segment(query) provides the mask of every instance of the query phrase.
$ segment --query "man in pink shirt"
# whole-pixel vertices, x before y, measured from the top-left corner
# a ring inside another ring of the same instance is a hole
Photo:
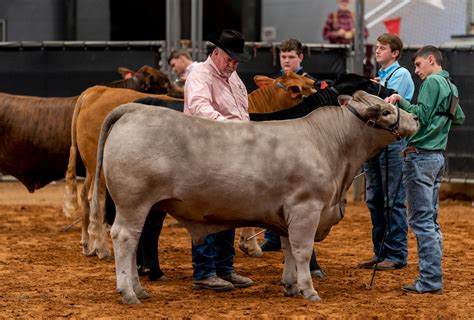
[[[219,121],[249,121],[247,91],[245,86],[236,71],[240,62],[250,62],[251,56],[245,47],[245,39],[241,33],[233,30],[225,29],[218,40],[210,36],[208,40],[217,46],[206,61],[195,67],[188,77],[185,83],[185,90],[184,113],[187,114]],[[252,286],[253,281],[249,278],[236,274],[233,261],[235,255],[234,240],[236,229],[232,229],[209,235],[202,245],[192,245],[193,283],[193,289],[208,289],[216,291],[224,291]]]

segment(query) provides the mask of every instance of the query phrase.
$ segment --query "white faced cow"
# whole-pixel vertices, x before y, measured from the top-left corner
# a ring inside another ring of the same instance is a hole
[[[284,237],[282,242],[285,258],[282,280],[286,296],[302,295],[307,299],[316,301],[320,299],[313,287],[309,266],[314,241],[321,241],[342,217],[339,204],[358,170],[363,163],[397,138],[412,134],[418,129],[418,122],[414,117],[377,97],[358,90],[352,98],[345,96],[346,108],[321,108],[300,119],[259,123],[251,122],[219,122],[186,115],[172,110],[131,103],[123,105],[111,112],[104,122],[99,141],[90,230],[92,239],[106,239],[98,233],[105,233],[99,209],[99,183],[102,164],[106,183],[117,209],[117,215],[111,230],[116,261],[117,290],[123,294],[123,303],[139,303],[139,299],[149,296],[140,284],[136,266],[135,254],[140,234],[150,208],[154,205],[169,213],[186,226],[195,243],[201,243],[207,235],[232,227],[255,226],[274,230]]]

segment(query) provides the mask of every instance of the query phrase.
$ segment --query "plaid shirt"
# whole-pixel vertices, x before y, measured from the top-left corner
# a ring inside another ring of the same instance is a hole
[[[331,43],[334,44],[352,44],[355,28],[355,22],[351,11],[347,10],[338,10],[335,12],[331,12],[328,16],[323,31],[323,37]],[[337,35],[337,31],[342,28],[346,31],[352,31],[352,36],[348,38],[342,37]],[[364,28],[364,38],[368,38],[368,32],[367,28]]]

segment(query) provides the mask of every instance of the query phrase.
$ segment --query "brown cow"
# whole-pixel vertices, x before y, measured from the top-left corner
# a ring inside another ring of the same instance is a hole
[[[31,193],[53,181],[64,178],[64,172],[66,171],[71,140],[70,134],[71,130],[71,121],[78,96],[70,97],[42,97],[6,94],[0,92],[0,172],[11,175],[18,179]],[[136,90],[146,90],[150,92],[156,91],[163,92],[159,84],[168,81],[167,77],[159,71],[148,66],[143,66],[136,72],[120,67],[119,72],[126,72],[135,77],[115,81],[107,86],[127,87]],[[78,173],[84,175],[84,170],[79,158]]]
[[[94,86],[84,91],[79,97],[74,110],[71,128],[71,140],[69,162],[66,174],[66,184],[64,213],[68,216],[73,216],[78,209],[76,177],[76,161],[78,149],[82,160],[86,169],[86,175],[80,198],[82,207],[82,232],[81,243],[84,255],[89,255],[94,254],[97,249],[97,255],[101,258],[110,256],[110,251],[108,248],[95,248],[88,242],[89,208],[88,196],[91,191],[91,180],[94,176],[95,172],[97,144],[98,139],[102,122],[106,115],[117,106],[133,101],[140,98],[151,97],[167,100],[178,100],[165,95],[152,95],[131,90],[125,89],[110,88],[103,86]],[[105,184],[101,186],[105,191]]]
[[[139,70],[135,72],[124,67],[119,67],[118,71],[126,81],[118,80],[109,85],[111,87],[132,89],[137,91],[158,94],[165,94],[169,96],[182,99],[184,96],[184,90],[180,87],[170,81],[168,77],[161,71],[147,65],[143,65]]]
[[[259,88],[259,90],[255,90],[248,95],[249,107],[249,113],[266,113],[273,112],[288,108],[295,106],[301,102],[303,98],[315,93],[314,80],[307,77],[295,74],[290,70],[286,70],[284,75],[275,79],[264,76],[258,75],[254,77],[254,81]]]
[[[64,172],[67,166],[67,157],[70,144],[70,125],[77,97],[53,97],[49,98],[30,96],[15,95],[0,93],[0,171],[13,176],[21,182],[31,193],[53,181],[64,178]],[[85,170],[81,169],[80,174]]]

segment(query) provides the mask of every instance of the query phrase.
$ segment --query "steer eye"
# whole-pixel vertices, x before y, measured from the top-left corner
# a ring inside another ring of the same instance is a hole
[[[391,114],[391,111],[386,110],[382,112],[383,117],[384,116],[387,116]]]

